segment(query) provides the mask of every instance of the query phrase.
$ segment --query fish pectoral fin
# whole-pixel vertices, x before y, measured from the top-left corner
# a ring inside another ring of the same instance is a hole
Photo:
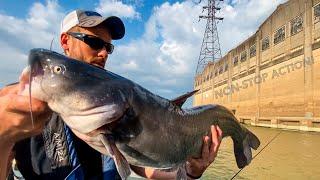
[[[122,180],[123,180],[127,179],[130,175],[131,173],[130,166],[126,159],[125,158],[118,149],[115,144],[113,140],[109,139],[108,138],[106,135],[100,134],[99,137],[102,142],[106,148],[108,152],[112,157],[114,159],[117,170]]]
[[[126,179],[130,176],[131,172],[129,164],[125,158],[124,157],[119,150],[117,150],[113,152],[115,153],[113,157],[118,171],[120,176],[122,179]]]
[[[199,91],[200,90],[195,90],[191,92],[188,92],[176,98],[171,100],[171,102],[177,106],[182,107],[182,106],[188,98],[195,94],[195,93]]]

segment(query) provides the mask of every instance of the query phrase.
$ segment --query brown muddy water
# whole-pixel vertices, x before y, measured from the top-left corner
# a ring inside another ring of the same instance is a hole
[[[251,127],[247,127],[258,136],[261,142],[261,144],[258,150],[253,152],[254,156],[281,131],[280,135],[275,138],[265,149],[254,158],[250,165],[242,170],[234,179],[267,179],[279,180],[284,179],[296,180],[305,179],[320,179],[320,133],[310,132],[292,131],[258,127]],[[210,180],[213,179],[230,179],[239,169],[237,168],[235,158],[233,154],[232,140],[229,138],[223,140],[217,157],[215,161],[204,174],[202,179]]]

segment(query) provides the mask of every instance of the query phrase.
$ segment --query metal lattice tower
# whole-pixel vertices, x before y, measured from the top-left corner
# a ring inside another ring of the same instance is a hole
[[[216,17],[216,13],[222,8],[218,7],[219,5],[221,0],[206,0],[208,1],[208,5],[207,6],[203,6],[203,12],[206,11],[208,15],[203,15],[199,16],[199,22],[201,18],[202,19],[207,19],[206,29],[204,35],[200,53],[198,61],[198,63],[196,71],[196,75],[201,74],[205,67],[209,62],[214,62],[222,57],[221,52],[218,34],[217,25],[217,21],[223,20],[224,19],[220,17]]]

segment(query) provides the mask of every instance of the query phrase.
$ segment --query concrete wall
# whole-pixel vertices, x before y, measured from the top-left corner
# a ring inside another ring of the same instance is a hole
[[[291,0],[278,6],[276,10],[261,24],[257,32],[245,41],[235,48],[231,50],[222,58],[217,62],[209,64],[202,73],[195,78],[195,89],[201,89],[194,97],[194,106],[209,104],[221,104],[226,106],[231,109],[236,110],[236,115],[241,121],[255,125],[316,131],[320,131],[320,17],[316,16],[314,8],[320,8],[320,0]],[[257,53],[250,55],[250,47],[255,47]],[[265,42],[265,38],[269,38],[269,48]],[[241,59],[246,52],[247,56],[246,59]],[[234,63],[237,56],[239,63]],[[228,65],[227,69],[223,68]],[[301,26],[298,25],[302,22]]]

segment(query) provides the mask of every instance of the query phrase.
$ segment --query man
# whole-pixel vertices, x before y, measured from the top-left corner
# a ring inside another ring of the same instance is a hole
[[[19,95],[19,85],[15,84],[0,90],[0,153],[2,156],[0,164],[0,180],[4,179],[8,173],[12,157],[10,152],[13,150],[18,169],[26,179],[117,179],[118,175],[113,161],[110,157],[102,155],[84,143],[94,132],[83,135],[75,136],[57,114],[51,112],[45,103],[32,98],[32,110],[34,117],[34,128],[31,124],[29,104],[29,98],[24,96]],[[98,12],[77,10],[68,14],[61,23],[61,34],[60,38],[61,46],[67,56],[99,67],[104,68],[108,55],[112,53],[113,47],[111,40],[121,39],[125,33],[125,29],[122,21],[117,17],[113,17],[103,18]],[[202,156],[200,159],[190,158],[186,167],[187,174],[189,179],[199,178],[214,159],[216,157],[221,140],[222,132],[218,127],[211,126],[211,137],[204,137],[204,143],[202,151]],[[177,171],[167,172],[146,168],[131,166],[132,170],[144,177],[156,179],[175,179]],[[208,145],[212,142],[211,146]]]

